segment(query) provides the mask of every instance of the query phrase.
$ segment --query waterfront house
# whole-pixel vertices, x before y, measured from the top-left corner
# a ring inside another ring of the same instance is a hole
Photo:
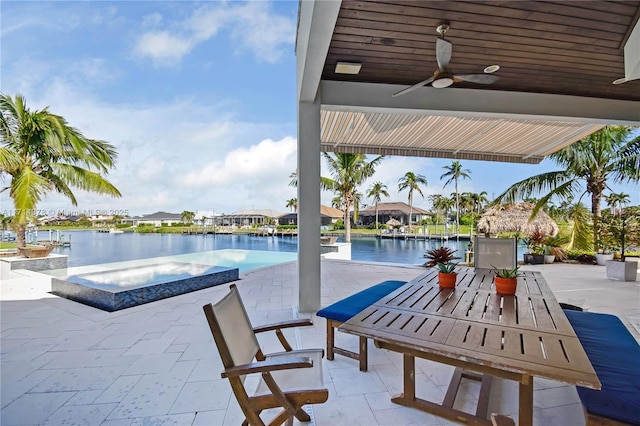
[[[399,221],[401,225],[409,225],[409,216],[411,213],[411,223],[416,224],[420,224],[429,217],[429,212],[416,206],[411,207],[407,204],[403,202],[380,202],[377,207],[378,215],[378,222],[384,224],[390,219],[394,219]],[[359,211],[359,221],[364,225],[369,225],[376,222],[376,206],[373,205]]]
[[[151,225],[159,227],[163,224],[170,226],[175,223],[179,223],[182,222],[182,215],[175,213],[159,212],[150,214],[144,215],[131,218],[132,224],[133,226],[137,226],[142,224]]]
[[[270,209],[248,209],[236,211],[230,214],[223,214],[216,218],[216,224],[220,224],[224,226],[252,227],[273,224],[274,222],[283,213]]]
[[[321,205],[320,212],[321,226],[330,226],[334,224],[338,221],[344,219],[344,212],[338,209],[329,206]],[[298,225],[298,214],[299,213],[295,212],[282,215],[278,218],[279,224],[284,225]]]

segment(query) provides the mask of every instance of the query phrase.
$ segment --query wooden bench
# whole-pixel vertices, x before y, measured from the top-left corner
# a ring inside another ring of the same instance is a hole
[[[335,329],[352,317],[378,300],[392,292],[406,283],[405,281],[399,281],[392,280],[379,283],[324,308],[317,312],[315,315],[326,318],[327,324],[327,360],[334,360],[334,354],[339,354],[354,359],[359,360],[359,365],[360,371],[367,371],[368,358],[367,343],[367,337],[359,337],[359,353],[335,346]]]
[[[640,346],[617,316],[605,314],[565,310],[565,313],[597,374],[602,386],[601,391],[577,387],[578,393],[586,412],[587,425],[640,424]]]

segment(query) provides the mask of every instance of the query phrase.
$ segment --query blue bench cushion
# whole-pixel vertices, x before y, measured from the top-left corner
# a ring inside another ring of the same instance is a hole
[[[329,319],[336,320],[342,322],[346,321],[378,300],[392,292],[406,283],[405,281],[388,280],[370,287],[324,308],[317,312],[316,315]]]
[[[587,411],[594,414],[630,423],[636,425],[640,425],[640,346],[617,316],[596,313],[565,310],[566,315],[580,341],[600,380],[602,387],[601,391],[577,387],[580,398]]]

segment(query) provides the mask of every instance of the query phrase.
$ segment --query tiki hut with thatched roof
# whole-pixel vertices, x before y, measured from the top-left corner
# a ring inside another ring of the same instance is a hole
[[[500,205],[489,208],[480,218],[477,225],[477,230],[479,233],[492,234],[504,232],[515,232],[522,235],[530,235],[537,233],[547,236],[554,236],[558,234],[558,227],[554,220],[547,214],[540,210],[532,220],[531,217],[535,204],[522,202],[508,205]]]

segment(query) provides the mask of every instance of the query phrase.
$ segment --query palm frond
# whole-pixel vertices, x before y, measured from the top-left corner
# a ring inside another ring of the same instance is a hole
[[[13,179],[11,183],[10,194],[14,201],[14,205],[16,212],[16,216],[21,223],[25,223],[28,216],[35,208],[37,204],[41,199],[44,194],[51,190],[51,185],[46,179],[36,173],[31,169],[27,167],[23,167]]]
[[[577,190],[575,184],[565,185],[566,183],[575,181],[575,177],[570,171],[562,170],[543,173],[532,177],[527,178],[514,184],[495,198],[492,204],[509,204],[514,203],[520,199],[528,198],[533,194],[544,192],[553,192],[553,195],[557,195],[561,197],[566,197],[573,194]]]
[[[60,163],[52,165],[52,169],[56,175],[70,186],[84,190],[117,197],[121,196],[119,190],[99,173],[69,164]]]

